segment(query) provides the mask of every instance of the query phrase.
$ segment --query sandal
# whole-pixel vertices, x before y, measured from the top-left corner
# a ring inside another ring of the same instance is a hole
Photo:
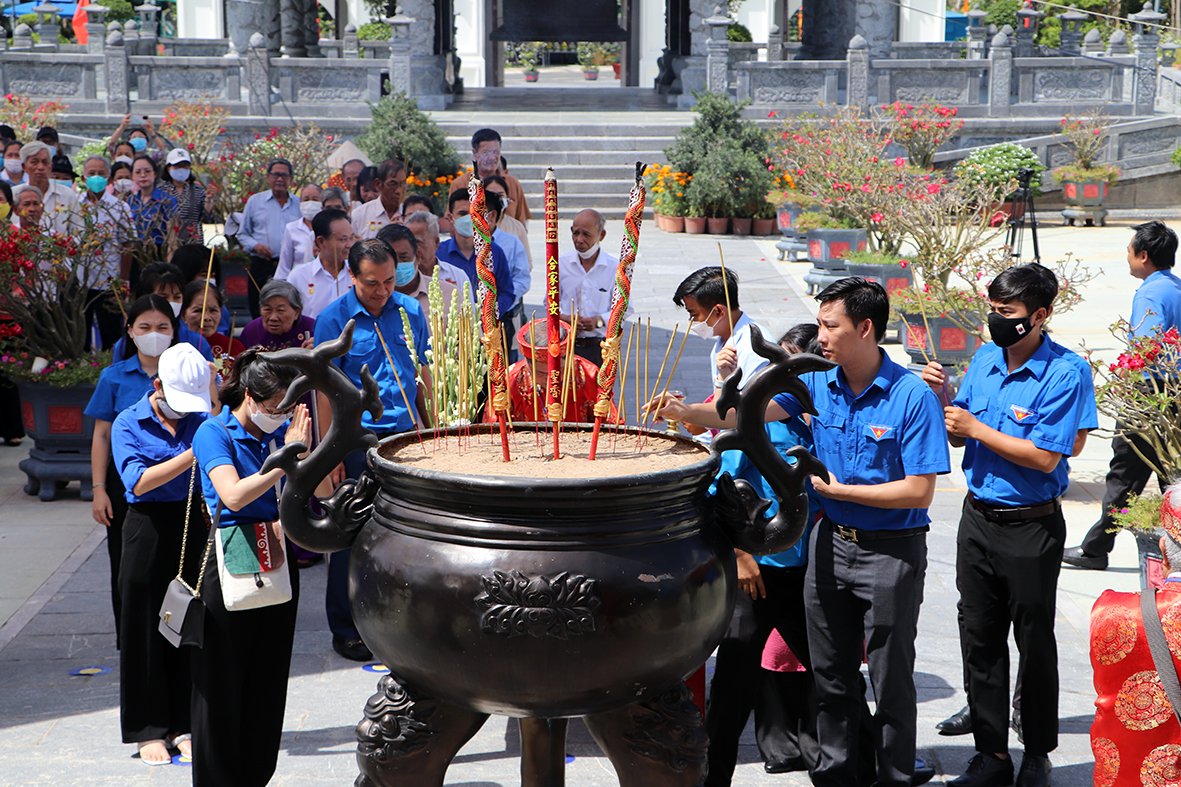
[[[168,755],[167,743],[162,739],[154,739],[137,743],[138,749],[138,753],[142,762],[149,766],[161,766],[171,764],[171,756]],[[145,750],[158,744],[163,753],[165,759],[161,760],[155,759],[148,759],[145,755]]]
[[[182,757],[187,758],[191,760],[192,754],[191,734],[184,733],[168,739],[167,744],[170,749],[174,749],[178,751]],[[182,743],[187,745],[182,748]]]

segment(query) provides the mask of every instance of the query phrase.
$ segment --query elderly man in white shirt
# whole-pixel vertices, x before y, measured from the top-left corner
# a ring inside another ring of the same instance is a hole
[[[312,221],[322,208],[321,199],[321,186],[310,182],[299,191],[299,202],[300,218],[286,224],[280,246],[279,259],[274,278],[286,281],[293,268],[311,261],[315,255],[313,247],[314,235],[311,227]]]
[[[354,208],[352,215],[353,232],[360,241],[375,238],[380,230],[385,226],[392,223],[400,223],[402,219],[402,199],[405,193],[406,173],[404,162],[393,159],[388,159],[379,165],[375,185],[378,191],[378,197]]]
[[[286,280],[300,294],[303,304],[303,314],[314,319],[330,304],[344,295],[353,287],[347,264],[348,253],[355,240],[348,214],[341,209],[329,208],[319,212],[312,221],[315,258],[309,263],[296,266]]]
[[[50,175],[52,167],[50,147],[40,142],[30,142],[21,147],[21,159],[28,185],[34,186],[42,193],[43,213],[41,224],[45,229],[60,234],[67,235],[81,230],[83,226],[80,210],[80,201],[76,192],[72,189],[67,181],[51,180]]]
[[[577,314],[574,346],[576,354],[598,365],[602,363],[601,343],[605,336],[618,260],[603,249],[600,244],[605,237],[605,222],[601,214],[592,209],[584,209],[574,216],[571,228],[574,251],[562,254],[559,258],[559,297],[562,320],[570,323],[575,310]]]

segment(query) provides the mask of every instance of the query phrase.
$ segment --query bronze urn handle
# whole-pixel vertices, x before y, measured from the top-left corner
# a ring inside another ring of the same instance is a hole
[[[330,498],[318,502],[325,514],[315,514],[308,508],[315,489],[353,450],[370,448],[378,443],[376,435],[361,425],[361,413],[367,410],[376,421],[383,411],[377,384],[366,366],[361,369],[362,391],[331,362],[349,351],[356,322],[349,320],[338,338],[311,349],[291,348],[265,353],[259,356],[274,364],[293,368],[300,372],[289,388],[280,408],[287,409],[312,390],[327,395],[333,416],[330,428],[316,448],[302,460],[297,457],[308,448],[303,442],[287,444],[267,458],[260,471],[264,473],[279,466],[288,477],[279,502],[280,518],[287,536],[302,547],[319,552],[333,552],[350,546],[360,528],[369,518],[378,489],[377,480],[367,471],[358,479],[345,481]]]
[[[738,428],[721,433],[714,441],[716,451],[743,450],[779,497],[779,508],[774,517],[765,517],[770,502],[761,498],[747,481],[725,474],[718,480],[714,514],[735,547],[756,555],[787,550],[798,541],[808,524],[809,506],[805,485],[811,474],[829,478],[827,468],[803,446],[795,446],[786,452],[795,462],[790,464],[772,443],[765,428],[765,411],[772,398],[781,393],[789,393],[797,399],[808,413],[815,414],[814,404],[806,386],[799,379],[800,374],[831,369],[835,364],[819,356],[808,354],[789,355],[778,345],[766,341],[758,327],[751,325],[751,345],[755,352],[771,361],[752,377],[749,383],[740,391],[741,369],[727,380],[716,403],[717,412],[724,417],[731,409],[736,410]]]

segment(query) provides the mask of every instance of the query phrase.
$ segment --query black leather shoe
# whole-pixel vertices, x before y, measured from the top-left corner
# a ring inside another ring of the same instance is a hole
[[[1016,735],[1019,742],[1024,743],[1021,716],[1020,711],[1014,710],[1013,714],[1010,721],[1010,728]]]
[[[807,771],[807,766],[802,758],[797,757],[784,760],[776,760],[765,762],[764,767],[765,772],[769,774],[777,774],[802,771]]]
[[[973,730],[969,706],[965,705],[961,710],[935,725],[940,735],[947,736],[954,736],[970,734]]]
[[[946,784],[956,787],[1007,787],[1013,784],[1013,767],[1011,759],[1002,759],[990,754],[977,753],[971,760],[965,773]]]
[[[927,764],[923,759],[916,757],[914,768],[910,783],[911,787],[918,787],[927,783],[932,780],[935,774],[935,769]]]
[[[1105,570],[1108,566],[1108,558],[1106,555],[1094,556],[1084,553],[1081,547],[1074,547],[1065,549],[1062,562],[1068,565],[1079,568],[1089,570]]]
[[[333,637],[333,648],[338,654],[347,659],[362,662],[367,662],[373,660],[373,654],[361,639],[349,640],[338,637]]]
[[[1035,755],[1026,753],[1023,758],[1022,764],[1016,780],[1016,787],[1050,787],[1052,766],[1047,755]]]

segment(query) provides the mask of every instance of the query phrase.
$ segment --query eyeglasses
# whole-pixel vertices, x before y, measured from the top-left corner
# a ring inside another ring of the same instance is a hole
[[[288,179],[291,177],[291,173],[281,172],[267,172],[268,177],[272,177],[278,179]]]
[[[263,403],[258,401],[254,401],[255,406],[259,408],[265,414],[277,417],[289,416],[294,412],[295,404],[284,410],[272,410]]]

